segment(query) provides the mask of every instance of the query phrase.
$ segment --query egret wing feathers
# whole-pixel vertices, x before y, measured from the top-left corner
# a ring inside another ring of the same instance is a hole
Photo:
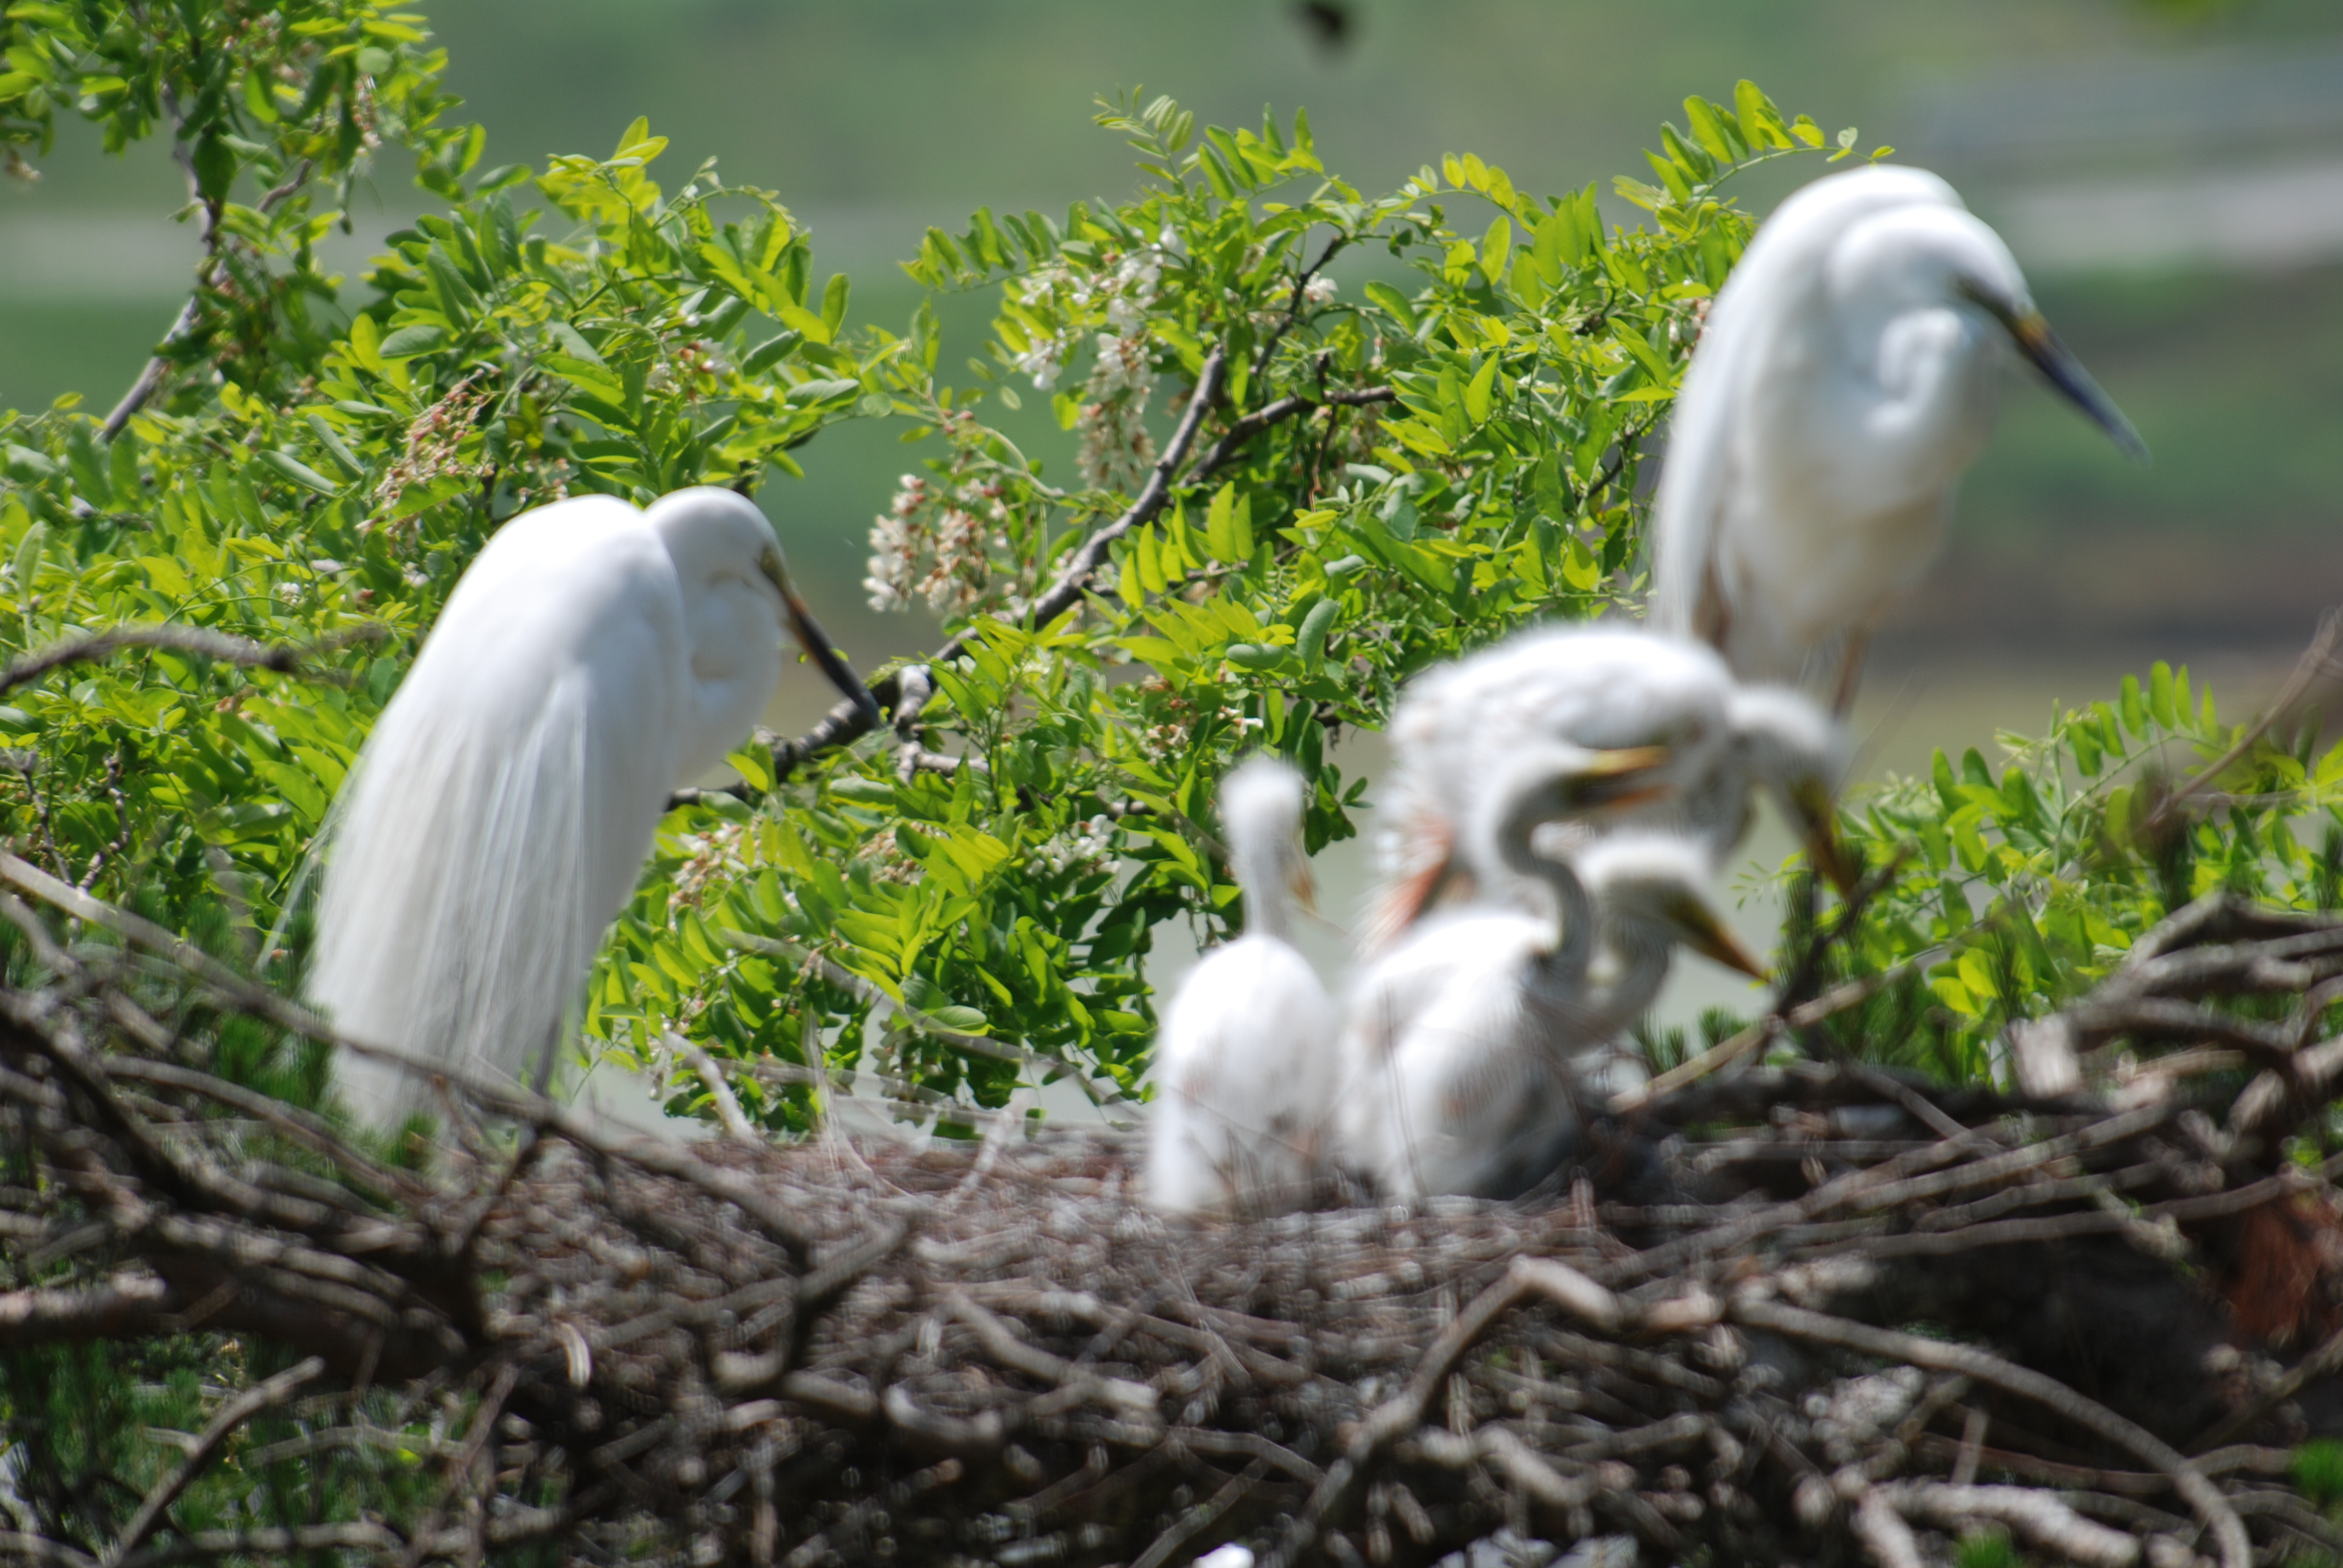
[[[672,563],[633,508],[608,498],[580,498],[517,518],[479,553],[362,752],[335,811],[308,993],[349,1035],[437,1059],[512,1073],[550,1048],[607,924],[633,887],[669,786],[682,691],[683,610]],[[423,1087],[394,1070],[347,1059],[338,1068],[346,1098],[360,1112],[382,1120],[417,1108]]]
[[[1960,207],[1960,199],[1946,181],[1924,171],[1883,164],[1825,177],[1796,191],[1762,225],[1715,299],[1672,410],[1665,460],[1654,498],[1653,522],[1654,579],[1649,623],[1660,632],[1721,644],[1732,639],[1761,648],[1739,671],[1795,679],[1802,669],[1779,668],[1788,656],[1769,628],[1742,628],[1740,619],[1751,612],[1718,568],[1717,548],[1725,515],[1749,484],[1748,427],[1741,415],[1779,389],[1765,384],[1791,358],[1829,349],[1785,337],[1785,323],[1804,323],[1819,309],[1825,286],[1824,260],[1846,230],[1870,214],[1914,204]]]

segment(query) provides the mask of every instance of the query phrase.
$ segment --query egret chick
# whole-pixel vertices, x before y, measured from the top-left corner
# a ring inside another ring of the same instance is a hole
[[[870,697],[832,649],[793,588],[771,528],[752,502],[729,490],[702,487],[672,493],[644,510],[609,496],[573,497],[506,523],[465,571],[398,691],[378,719],[334,807],[307,995],[350,1037],[466,1068],[515,1076],[534,1059],[538,1088],[604,931],[633,890],[670,792],[717,763],[751,730],[779,676],[787,628],[840,689],[868,708]],[[418,1106],[423,1086],[402,1070],[350,1053],[336,1065],[345,1102],[369,1121],[394,1120]]]
[[[1624,786],[1649,788],[1650,774],[1590,773],[1583,749],[1546,745],[1517,756],[1485,799],[1483,832],[1514,870],[1546,886],[1559,918],[1479,905],[1425,920],[1369,969],[1354,992],[1342,1040],[1347,1076],[1341,1124],[1344,1156],[1393,1198],[1450,1192],[1499,1198],[1518,1194],[1551,1171],[1576,1133],[1574,1064],[1644,1010],[1664,976],[1674,940],[1752,973],[1759,970],[1704,894],[1708,862],[1697,843],[1646,834],[1621,839],[1600,859],[1600,891],[1568,860],[1538,854],[1532,843],[1543,825],[1599,809]]]
[[[1150,1131],[1145,1190],[1151,1205],[1174,1214],[1220,1209],[1270,1212],[1302,1201],[1322,1173],[1320,1143],[1338,1084],[1338,1010],[1317,975],[1292,942],[1297,905],[1306,901],[1312,882],[1301,839],[1307,785],[1292,766],[1258,755],[1232,772],[1221,787],[1221,814],[1233,874],[1242,893],[1245,934],[1204,954],[1181,985],[1167,1012],[1157,1047],[1158,1095]]]
[[[1826,176],[1795,194],[1763,225],[1715,298],[1676,401],[1654,508],[1652,620],[1656,628],[1715,643],[1740,677],[1773,681],[1830,680],[1841,712],[1851,699],[1865,641],[1887,603],[1916,577],[1942,544],[1957,481],[1989,439],[2011,350],[2023,357],[2134,457],[2146,456],[2137,434],[2048,327],[2006,246],[1941,179],[1919,170],[1877,166]],[[1836,644],[1836,669],[1821,668]]]
[[[1588,815],[1584,830],[1633,823],[1693,833],[1720,864],[1747,831],[1752,787],[1771,788],[1806,844],[1811,861],[1844,889],[1853,879],[1836,842],[1832,800],[1847,757],[1842,729],[1793,689],[1739,687],[1713,648],[1623,625],[1555,627],[1529,632],[1417,678],[1398,705],[1389,729],[1395,764],[1388,790],[1382,847],[1384,878],[1370,922],[1372,945],[1386,944],[1448,891],[1538,909],[1543,874],[1516,870],[1494,843],[1463,830],[1487,785],[1523,745],[1561,740],[1587,749],[1663,747],[1669,755],[1656,778],[1665,786],[1635,809]]]

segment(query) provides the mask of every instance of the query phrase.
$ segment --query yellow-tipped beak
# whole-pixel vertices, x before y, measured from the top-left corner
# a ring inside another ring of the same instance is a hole
[[[1732,931],[1716,910],[1704,900],[1688,894],[1673,904],[1668,913],[1679,939],[1686,947],[1706,958],[1761,980],[1770,978],[1766,967]]]
[[[1848,855],[1837,834],[1835,802],[1825,786],[1816,779],[1805,779],[1792,786],[1786,793],[1811,865],[1832,884],[1843,899],[1851,899],[1860,880],[1862,869]]]
[[[1594,751],[1572,775],[1573,793],[1580,809],[1597,807],[1617,809],[1645,803],[1672,794],[1675,786],[1669,781],[1654,779],[1652,775],[1669,762],[1672,752],[1664,746],[1645,746]]]

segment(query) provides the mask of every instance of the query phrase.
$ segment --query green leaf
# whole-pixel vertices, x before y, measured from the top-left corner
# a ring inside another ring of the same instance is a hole
[[[820,317],[830,339],[834,340],[844,321],[847,313],[850,288],[850,279],[845,273],[838,273],[831,276],[825,286]]]
[[[328,495],[337,494],[342,487],[287,455],[273,449],[263,448],[255,455],[260,462],[285,477],[313,490]]]
[[[1322,667],[1326,643],[1340,613],[1340,606],[1333,598],[1321,598],[1311,609],[1301,624],[1295,637],[1295,650],[1306,671],[1314,675]]]
[[[762,376],[789,357],[805,339],[803,333],[794,330],[784,330],[757,347],[740,363],[741,373],[749,377]]]
[[[1465,387],[1463,400],[1466,417],[1475,425],[1485,423],[1491,412],[1495,379],[1499,369],[1500,357],[1493,351]]]
[[[1481,264],[1483,275],[1493,285],[1502,285],[1507,276],[1513,241],[1513,226],[1507,217],[1501,216],[1493,220],[1485,233],[1480,246]]]
[[[382,339],[379,350],[381,357],[387,360],[406,358],[434,351],[445,346],[447,341],[447,334],[444,328],[436,326],[420,324],[397,329]]]
[[[1391,316],[1413,337],[1419,329],[1417,318],[1413,306],[1400,291],[1386,283],[1378,280],[1366,283],[1362,289],[1366,297]]]
[[[2178,728],[2177,710],[2176,707],[2173,671],[2167,662],[2159,660],[2154,663],[2151,669],[2147,705],[2149,714],[2160,727],[2168,731]]]
[[[1248,558],[1251,552],[1241,541],[1235,527],[1235,493],[1233,482],[1222,486],[1214,495],[1208,508],[1205,528],[1207,546],[1215,560],[1233,562]]]

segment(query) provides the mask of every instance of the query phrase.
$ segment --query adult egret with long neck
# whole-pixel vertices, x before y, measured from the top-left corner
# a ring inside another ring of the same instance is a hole
[[[718,763],[749,733],[779,677],[788,629],[835,685],[860,704],[872,699],[820,632],[791,584],[771,528],[753,503],[729,490],[696,487],[640,508],[610,496],[572,497],[515,518],[490,539],[460,578],[407,677],[374,727],[334,807],[307,994],[350,1038],[454,1065],[515,1076],[534,1061],[539,1089],[603,933],[634,889],[670,792]],[[424,1085],[397,1066],[345,1053],[336,1073],[346,1103],[368,1120],[392,1120],[420,1104]]]
[[[1340,1122],[1342,1155],[1393,1198],[1447,1193],[1513,1197],[1549,1173],[1578,1129],[1573,1064],[1641,1014],[1664,980],[1676,941],[1745,972],[1764,971],[1733,936],[1704,890],[1709,864],[1700,846],[1680,836],[1637,834],[1597,841],[1578,861],[1594,860],[1599,880],[1590,880],[1570,859],[1541,854],[1532,844],[1542,826],[1615,802],[1617,794],[1652,788],[1656,769],[1591,772],[1584,749],[1550,744],[1521,749],[1485,793],[1476,827],[1514,871],[1547,888],[1554,912],[1544,915],[1489,905],[1469,906],[1427,918],[1368,968],[1353,993],[1342,1040],[1347,1074]]]
[[[1677,397],[1654,513],[1653,625],[1715,644],[1744,678],[1828,683],[1842,712],[1851,698],[1865,639],[1888,601],[1916,577],[1941,546],[1957,482],[1988,441],[2010,357],[2022,357],[2134,457],[2147,455],[2137,434],[2047,326],[2006,246],[1934,174],[1878,165],[1825,177],[1795,193],[1763,224],[1715,298]]]
[[[1291,766],[1262,755],[1240,765],[1223,782],[1219,803],[1232,868],[1242,898],[1244,934],[1205,953],[1183,980],[1165,1015],[1155,1054],[1158,1091],[1151,1128],[1144,1188],[1151,1205],[1168,1212],[1267,1211],[1305,1201],[1312,1183],[1325,1172],[1321,1144],[1339,1083],[1338,1009],[1293,940],[1297,909],[1310,885],[1301,837],[1308,785]]]
[[[1643,806],[1587,819],[1585,828],[1638,826],[1691,833],[1720,864],[1746,833],[1753,788],[1771,789],[1805,839],[1813,863],[1844,888],[1853,879],[1837,847],[1832,800],[1847,757],[1841,728],[1794,689],[1739,686],[1713,648],[1624,625],[1598,624],[1534,630],[1417,678],[1400,702],[1389,729],[1394,760],[1382,836],[1383,880],[1370,923],[1373,944],[1384,945],[1450,893],[1541,908],[1544,871],[1524,874],[1485,835],[1471,832],[1476,802],[1523,745],[1558,741],[1589,749],[1659,747],[1667,754],[1655,777],[1666,787]]]

